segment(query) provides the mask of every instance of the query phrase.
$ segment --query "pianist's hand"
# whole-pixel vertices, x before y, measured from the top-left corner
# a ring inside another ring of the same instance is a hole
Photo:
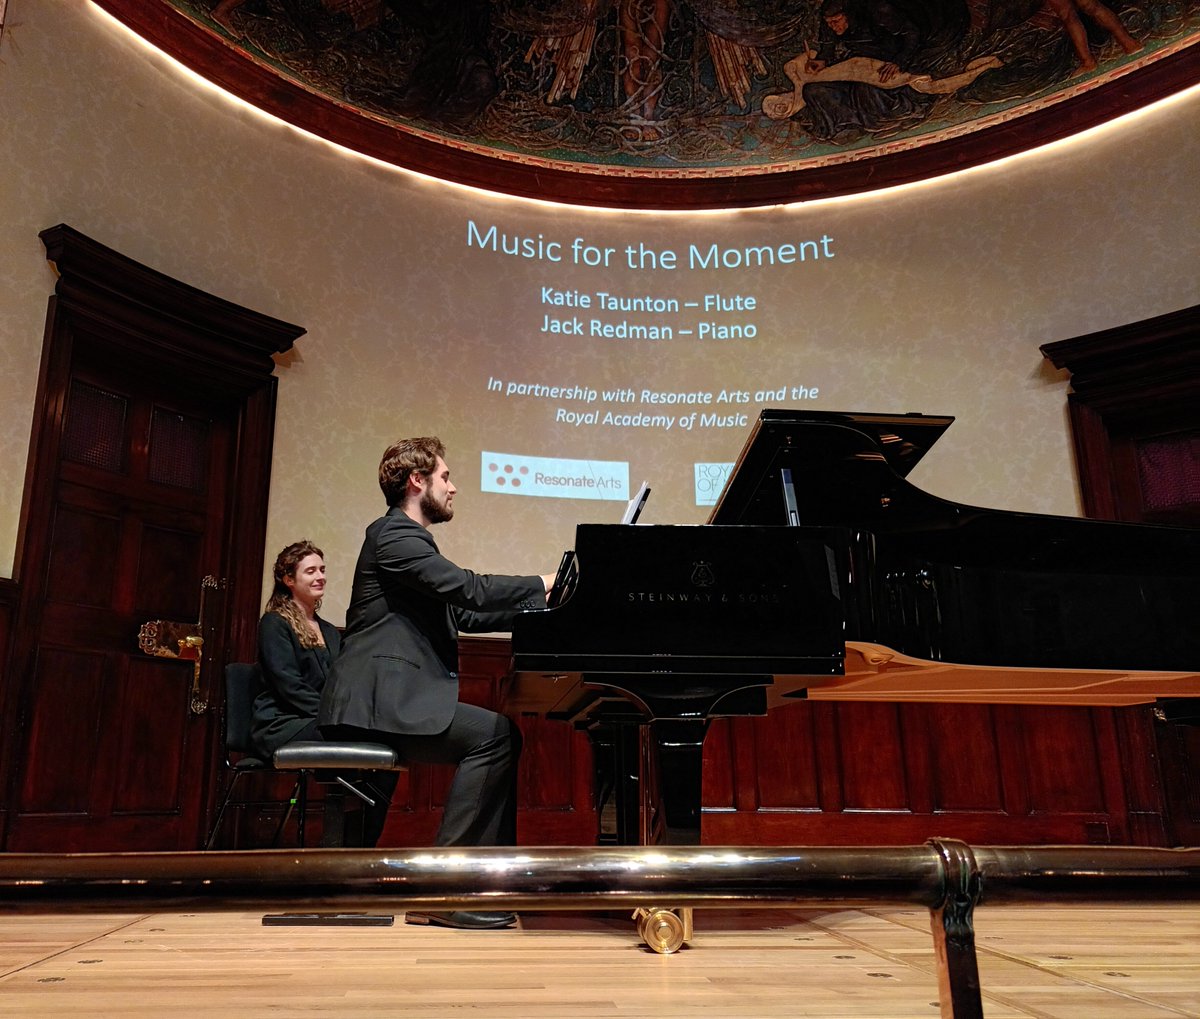
[[[556,574],[547,574],[542,576],[546,594],[548,594],[552,588]]]

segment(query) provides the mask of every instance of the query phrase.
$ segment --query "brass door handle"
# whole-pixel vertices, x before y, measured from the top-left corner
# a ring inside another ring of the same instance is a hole
[[[201,684],[201,671],[204,658],[205,641],[203,633],[209,624],[206,620],[207,591],[223,588],[225,583],[211,576],[205,576],[201,582],[200,620],[195,623],[185,623],[163,620],[153,620],[142,623],[138,635],[138,646],[144,653],[159,657],[166,657],[193,662],[193,674],[189,700],[189,709],[194,714],[202,714],[208,709],[208,703]]]
[[[196,635],[190,635],[178,640],[179,649],[178,658],[193,661],[193,676],[192,687],[189,699],[190,710],[195,714],[202,714],[207,708],[207,703],[201,694],[201,668],[203,660],[203,650],[204,640],[202,636]]]

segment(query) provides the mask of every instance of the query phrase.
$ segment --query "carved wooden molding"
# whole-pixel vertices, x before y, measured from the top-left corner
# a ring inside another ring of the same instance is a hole
[[[1190,420],[1194,428],[1200,411],[1200,305],[1146,320],[1040,346],[1041,352],[1056,368],[1069,370],[1073,392],[1068,397],[1077,466],[1085,514],[1102,519],[1139,519],[1129,513],[1130,498],[1122,497],[1120,472],[1116,464],[1118,445],[1135,434],[1173,430]]]
[[[1143,405],[1147,399],[1177,399],[1194,396],[1200,389],[1200,305],[1139,322],[1042,345],[1039,350],[1057,368],[1070,371],[1072,387],[1078,400],[1098,410],[1117,410],[1124,406]]]
[[[187,371],[198,379],[217,379],[226,391],[234,381],[238,389],[246,393],[261,386],[274,370],[272,355],[288,351],[304,329],[219,298],[171,278],[101,244],[62,223],[40,233],[47,255],[59,274],[55,295],[68,301],[73,315],[126,326],[132,336],[124,352],[136,362],[152,352],[187,363]]]

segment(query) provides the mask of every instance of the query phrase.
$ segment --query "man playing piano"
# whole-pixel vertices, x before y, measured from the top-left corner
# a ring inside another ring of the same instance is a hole
[[[515,777],[521,734],[503,715],[459,701],[457,636],[460,631],[487,632],[510,629],[513,616],[522,609],[542,608],[553,576],[480,575],[459,567],[440,554],[429,528],[452,519],[455,493],[441,440],[427,437],[400,440],[385,451],[379,467],[379,483],[389,506],[385,514],[368,526],[355,571],[342,648],[323,692],[319,716],[321,731],[329,739],[381,742],[394,747],[406,761],[457,765],[436,839],[437,846],[515,845]],[[456,911],[443,913],[408,913],[407,922],[463,928],[499,928],[513,925],[514,914]]]

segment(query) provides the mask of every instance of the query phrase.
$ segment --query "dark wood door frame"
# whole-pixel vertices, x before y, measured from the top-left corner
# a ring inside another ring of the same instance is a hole
[[[273,355],[287,351],[304,330],[186,285],[133,260],[62,224],[39,234],[59,277],[49,305],[35,406],[15,560],[16,607],[8,658],[0,687],[0,765],[0,839],[6,834],[23,743],[23,707],[29,701],[30,664],[45,581],[37,568],[47,560],[54,478],[43,466],[57,461],[69,380],[74,359],[96,344],[134,370],[167,371],[186,378],[196,393],[237,406],[233,477],[228,492],[227,533],[223,536],[222,575],[226,578],[227,654],[245,659],[254,655],[259,608],[274,429],[276,390]],[[210,804],[219,748],[214,738],[207,775],[197,785]]]
[[[1135,522],[1147,520],[1135,460],[1137,443],[1165,435],[1200,434],[1200,305],[1139,322],[1043,345],[1040,351],[1055,367],[1070,371],[1072,390],[1068,402],[1078,474],[1085,514],[1090,517]],[[1184,727],[1157,718],[1149,707],[1117,711],[1122,758],[1128,762],[1149,761],[1158,766],[1126,768],[1129,808],[1136,839],[1146,844],[1195,843],[1200,829],[1200,727]],[[1200,527],[1200,513],[1187,508],[1173,515],[1170,522]]]
[[[1182,426],[1200,427],[1200,305],[1143,321],[1043,345],[1040,352],[1057,368],[1070,371],[1072,390],[1068,399],[1078,473],[1085,514],[1092,518],[1133,521],[1141,519],[1134,508],[1121,498],[1119,466],[1114,450],[1128,436],[1177,429]]]

